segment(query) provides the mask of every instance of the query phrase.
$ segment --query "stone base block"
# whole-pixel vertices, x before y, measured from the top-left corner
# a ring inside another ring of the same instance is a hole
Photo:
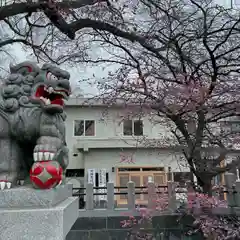
[[[66,236],[75,222],[79,216],[78,209],[78,198],[72,197],[68,197],[62,202],[53,207],[45,208],[28,208],[0,209],[0,240],[64,240]]]
[[[65,184],[67,185],[60,185],[58,188],[46,190],[41,190],[35,189],[28,187],[22,187],[10,189],[5,189],[4,191],[0,191],[0,209],[4,208],[36,208],[34,207],[40,208],[44,208],[53,207],[55,206],[69,197],[72,196],[72,185],[71,185]]]

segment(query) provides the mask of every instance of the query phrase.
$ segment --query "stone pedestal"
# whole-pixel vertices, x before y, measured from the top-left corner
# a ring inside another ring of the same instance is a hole
[[[22,187],[14,189],[5,189],[4,191],[0,191],[0,240],[64,240],[66,236],[77,219],[78,217],[78,198],[72,196],[72,185],[65,185],[55,189],[47,190],[38,190],[30,188]]]

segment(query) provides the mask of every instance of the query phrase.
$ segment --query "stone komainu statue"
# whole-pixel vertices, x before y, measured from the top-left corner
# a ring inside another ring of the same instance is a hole
[[[24,62],[15,66],[10,66],[10,75],[3,83],[0,88],[0,178],[1,186],[5,185],[9,188],[11,186],[16,186],[19,178],[23,179],[29,177],[29,172],[34,162],[39,161],[50,160],[57,161],[65,171],[68,164],[68,151],[65,140],[65,126],[64,122],[66,118],[66,114],[63,110],[64,104],[64,99],[68,99],[70,91],[69,73],[49,64],[44,64],[42,68],[31,62]]]

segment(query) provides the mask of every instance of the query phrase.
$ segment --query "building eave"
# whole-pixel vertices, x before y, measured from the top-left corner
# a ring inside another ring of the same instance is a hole
[[[75,142],[74,148],[79,150],[80,151],[87,152],[91,150],[102,150],[106,149],[108,150],[113,149],[111,150],[117,149],[121,150],[126,149],[132,149],[130,150],[137,149],[144,149],[162,151],[168,150],[169,151],[181,152],[184,150],[188,150],[186,146],[175,145],[153,144],[149,145],[144,143],[145,142],[139,143],[137,143],[136,140],[130,140],[114,139],[108,140],[110,139],[103,139],[99,140],[95,139],[97,140],[88,141],[78,140],[76,144]],[[202,151],[205,152],[219,152],[220,150],[219,148],[209,147],[202,147]],[[226,154],[238,154],[240,153],[240,149],[228,149]]]

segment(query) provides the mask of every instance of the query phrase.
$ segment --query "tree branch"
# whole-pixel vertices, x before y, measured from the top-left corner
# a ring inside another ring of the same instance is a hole
[[[0,42],[0,48],[4,46],[5,46],[16,43],[21,43],[27,46],[31,46],[32,48],[36,49],[42,53],[51,61],[57,64],[57,62],[55,62],[55,60],[50,57],[40,46],[36,45],[33,44],[24,39],[10,39]]]
[[[15,3],[9,4],[0,8],[0,20],[3,20],[4,18],[8,18],[19,14],[36,12],[40,10],[44,7],[47,8],[48,6],[48,2],[46,1],[40,1],[36,3],[35,2],[27,1],[28,2],[20,3]],[[75,9],[83,7],[89,5],[93,5],[97,3],[103,2],[107,2],[107,0],[72,0],[68,1],[56,2],[56,6],[62,9]]]

